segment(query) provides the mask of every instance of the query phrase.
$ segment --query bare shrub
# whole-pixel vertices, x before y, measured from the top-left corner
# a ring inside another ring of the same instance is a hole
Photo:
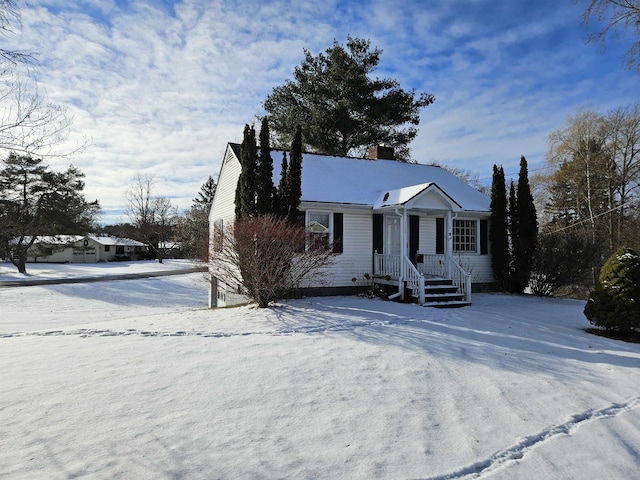
[[[547,232],[538,237],[538,249],[535,256],[529,285],[534,295],[543,296],[552,296],[563,287],[572,287],[589,285],[591,269],[598,259],[598,248],[587,235],[582,232],[571,230]]]
[[[256,302],[260,308],[266,308],[272,301],[292,295],[304,282],[314,280],[319,282],[323,273],[321,269],[331,263],[331,249],[306,249],[306,233],[304,227],[290,224],[285,220],[270,215],[260,217],[243,219],[221,229],[215,230],[212,238],[210,271],[213,276],[226,282],[233,282],[243,286],[246,295]]]

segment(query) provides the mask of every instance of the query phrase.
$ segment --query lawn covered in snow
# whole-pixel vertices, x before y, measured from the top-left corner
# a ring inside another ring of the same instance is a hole
[[[253,307],[207,310],[207,287],[201,274],[93,283],[0,288],[0,477],[13,479],[212,478],[444,479],[465,478],[518,479],[637,478],[640,471],[640,346],[588,335],[581,301],[477,293],[470,308],[439,310],[357,297],[311,298],[289,301],[263,311]]]

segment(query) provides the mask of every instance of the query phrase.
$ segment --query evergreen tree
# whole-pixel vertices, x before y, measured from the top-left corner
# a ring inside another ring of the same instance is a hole
[[[0,241],[0,256],[6,256],[18,269],[19,273],[26,273],[26,262],[29,249],[41,235],[55,235],[86,234],[94,228],[94,220],[100,209],[98,201],[88,202],[83,195],[84,183],[84,174],[72,165],[64,172],[54,172],[39,159],[12,153],[7,158],[0,161]]]
[[[277,188],[276,193],[274,196],[274,212],[277,217],[284,218],[287,216],[287,209],[286,209],[288,194],[288,188],[287,184],[288,180],[288,165],[286,152],[283,152],[281,167],[281,174],[279,184]]]
[[[214,180],[210,175],[206,182],[202,185],[197,197],[193,199],[192,205],[192,209],[209,212],[211,208],[217,185]]]
[[[241,172],[236,190],[235,209],[236,219],[249,218],[255,217],[257,213],[256,200],[256,180],[257,156],[257,147],[256,143],[255,130],[253,126],[245,125],[241,147],[240,164],[241,162]]]
[[[514,278],[513,278],[515,269],[514,258],[514,244],[519,237],[519,217],[517,211],[517,205],[516,188],[514,183],[511,179],[510,183],[508,217],[509,244],[511,253],[510,260],[510,283],[509,290],[513,292],[517,292],[517,288],[514,284]]]
[[[536,210],[530,188],[528,177],[528,172],[527,161],[523,155],[521,158],[516,198],[517,236],[512,239],[513,251],[513,263],[514,269],[512,273],[512,277],[514,281],[514,290],[519,293],[522,293],[529,283],[534,257],[536,252],[538,231],[537,216]]]
[[[287,200],[286,204],[287,218],[291,224],[297,223],[298,215],[298,209],[300,204],[302,192],[301,178],[302,172],[302,139],[301,126],[297,125],[291,146],[290,153],[290,162],[287,174]]]
[[[510,285],[510,252],[508,238],[508,217],[506,187],[503,167],[494,165],[493,168],[493,176],[491,190],[491,213],[489,237],[490,241],[492,258],[492,266],[499,288],[504,291],[508,290]]]
[[[337,43],[315,57],[305,50],[305,58],[301,65],[295,69],[292,79],[275,88],[264,102],[264,109],[269,113],[272,131],[279,147],[290,144],[295,124],[302,124],[305,147],[316,152],[334,155],[365,154],[369,147],[383,143],[394,145],[396,159],[409,160],[409,143],[415,138],[420,120],[420,110],[434,102],[433,95],[425,93],[417,94],[414,90],[404,91],[396,80],[371,77],[378,64],[381,52],[377,47],[372,50],[369,40],[348,37],[346,47]]]
[[[263,117],[259,134],[260,142],[260,153],[258,161],[256,180],[256,201],[257,215],[265,215],[272,212],[273,202],[273,162],[271,154],[269,131],[269,122],[267,117]]]

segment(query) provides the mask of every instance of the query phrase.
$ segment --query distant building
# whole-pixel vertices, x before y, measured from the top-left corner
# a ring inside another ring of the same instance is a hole
[[[97,235],[59,235],[57,236],[39,236],[29,250],[27,261],[42,263],[91,263],[115,261],[140,260],[146,258],[148,251],[148,245],[132,239]]]

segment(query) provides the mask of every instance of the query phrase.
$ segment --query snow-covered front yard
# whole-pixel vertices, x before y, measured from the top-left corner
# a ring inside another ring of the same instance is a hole
[[[0,288],[0,478],[19,479],[134,479],[289,478],[345,479],[468,478],[515,479],[638,478],[640,470],[640,346],[589,335],[580,329],[590,325],[581,313],[585,302],[492,294],[474,295],[471,308],[438,310],[356,297],[311,298],[286,302],[263,311],[249,306],[215,311],[207,309],[207,290],[201,273],[170,277],[59,285]],[[0,281],[15,277],[7,266],[0,265]]]

